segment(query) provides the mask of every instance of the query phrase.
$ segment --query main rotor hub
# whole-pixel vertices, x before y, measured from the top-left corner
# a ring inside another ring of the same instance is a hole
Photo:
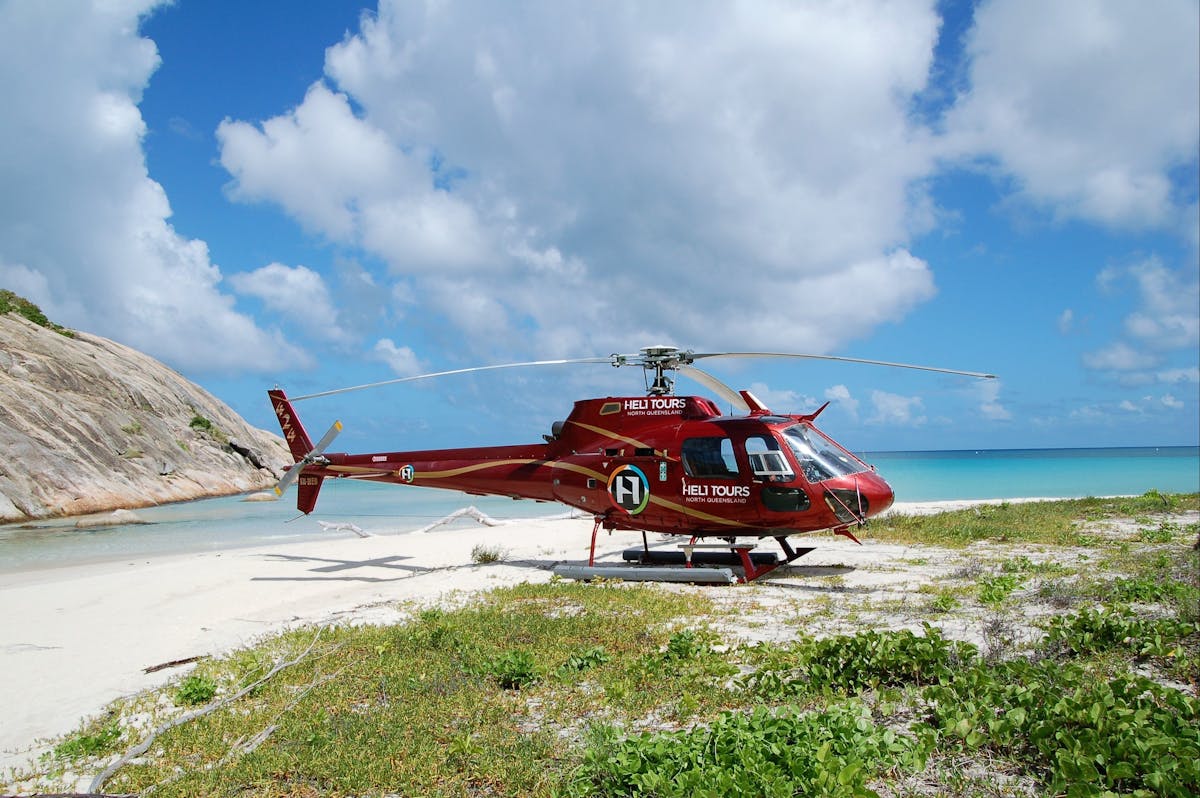
[[[646,387],[648,395],[655,396],[672,395],[675,382],[665,372],[678,369],[682,365],[689,365],[694,362],[694,352],[690,350],[681,350],[676,347],[661,346],[642,347],[639,354],[631,355],[613,354],[611,362],[614,367],[629,365],[640,365],[644,370]]]

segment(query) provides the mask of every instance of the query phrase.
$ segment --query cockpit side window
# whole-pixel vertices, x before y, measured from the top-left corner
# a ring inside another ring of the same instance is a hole
[[[794,473],[782,451],[779,442],[772,436],[750,436],[746,438],[745,445],[749,464],[755,478],[764,481],[791,482],[794,478]]]
[[[737,476],[738,468],[731,440],[725,437],[703,437],[686,439],[681,446],[681,457],[686,475],[691,477],[722,478],[732,478]]]

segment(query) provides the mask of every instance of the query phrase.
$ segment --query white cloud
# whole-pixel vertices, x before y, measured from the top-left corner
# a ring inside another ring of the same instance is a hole
[[[376,358],[388,365],[398,376],[405,377],[418,375],[424,371],[423,365],[411,348],[404,346],[398,346],[390,339],[384,338],[377,341],[373,351]]]
[[[1126,384],[1143,384],[1155,381],[1170,382],[1185,380],[1197,367],[1161,368],[1164,358],[1175,353],[1194,361],[1200,339],[1200,273],[1194,265],[1183,269],[1169,269],[1158,258],[1152,257],[1126,267],[1109,267],[1104,270],[1102,283],[1115,295],[1134,299],[1135,307],[1123,320],[1124,337],[1101,349],[1084,355],[1084,365],[1090,369],[1118,372]]]
[[[6,3],[0,6],[0,101],[6,111],[0,131],[0,282],[28,295],[60,323],[114,338],[183,368],[216,371],[264,371],[308,362],[304,354],[235,309],[233,298],[221,291],[221,274],[203,241],[181,237],[167,221],[172,211],[160,185],[148,177],[141,139],[146,130],[137,103],[159,61],[153,42],[137,36],[137,20],[158,4],[148,1],[118,3]]]
[[[845,411],[852,420],[857,420],[858,414],[859,401],[853,398],[849,390],[845,385],[839,384],[827,389],[824,394],[824,398]]]
[[[1124,321],[1128,335],[1154,350],[1195,349],[1200,343],[1200,281],[1194,273],[1189,279],[1182,272],[1168,269],[1155,257],[1131,267],[1130,272],[1137,284],[1141,307]]]
[[[877,390],[873,390],[871,400],[874,412],[868,423],[875,424],[891,424],[907,427],[915,427],[924,425],[927,419],[923,412],[923,400],[917,396],[908,397]]]
[[[1158,382],[1165,384],[1194,383],[1200,383],[1200,367],[1170,369],[1159,372],[1155,375]]]
[[[763,404],[773,412],[790,414],[808,412],[815,408],[815,402],[813,398],[788,389],[773,389],[763,382],[752,382],[748,390],[763,402]]]
[[[979,397],[979,412],[985,419],[999,421],[1012,419],[1011,412],[998,400],[1001,388],[1001,381],[996,379],[977,381],[973,386]]]
[[[1066,335],[1072,331],[1074,324],[1074,313],[1072,309],[1068,308],[1061,313],[1058,319],[1058,329],[1061,334]]]
[[[664,334],[700,348],[750,348],[786,341],[791,349],[831,351],[883,321],[899,319],[935,294],[929,266],[904,249],[911,235],[913,184],[932,169],[932,145],[908,115],[908,98],[925,86],[938,24],[933,1],[735,5],[721,3],[612,7],[581,1],[518,7],[481,2],[412,4],[383,0],[376,16],[326,53],[327,84],[315,84],[298,107],[260,124],[228,120],[219,129],[222,163],[234,177],[231,197],[273,202],[330,239],[360,245],[414,285],[459,331],[487,337],[487,346],[530,345],[552,352],[589,341],[579,330],[606,330],[612,348],[639,346]],[[713,320],[733,316],[738,324],[714,326]]]
[[[971,60],[969,92],[946,117],[948,152],[995,162],[1016,180],[1018,191],[1034,203],[1050,205],[1055,214],[1130,228],[1195,226],[1195,201],[1180,205],[1172,194],[1171,169],[1196,161],[1196,142],[1200,127],[1200,49],[1195,45],[1200,13],[1194,0],[1163,0],[1147,6],[1115,0],[1059,0],[1050,4],[1037,0],[1009,0],[980,4],[966,45]]]
[[[1171,394],[1164,394],[1159,401],[1166,408],[1173,410],[1179,410],[1184,408],[1184,403]]]
[[[229,275],[229,282],[241,294],[257,297],[272,311],[290,318],[303,327],[306,333],[314,337],[334,341],[347,341],[350,335],[338,324],[338,313],[334,306],[324,281],[320,274],[304,266],[291,267],[278,263],[272,263],[253,271]]]
[[[1156,358],[1138,350],[1124,342],[1117,342],[1101,350],[1085,354],[1083,358],[1085,366],[1093,369],[1111,371],[1137,371],[1152,368],[1159,362]]]

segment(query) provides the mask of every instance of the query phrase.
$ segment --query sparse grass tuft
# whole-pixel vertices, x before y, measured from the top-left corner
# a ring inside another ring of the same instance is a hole
[[[472,548],[471,555],[471,560],[478,564],[488,564],[504,561],[508,555],[508,551],[502,547],[493,545],[477,544]]]

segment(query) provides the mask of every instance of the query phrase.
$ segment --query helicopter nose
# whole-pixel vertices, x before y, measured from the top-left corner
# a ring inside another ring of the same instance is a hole
[[[865,475],[867,478],[860,488],[867,500],[866,504],[868,517],[876,516],[891,507],[894,501],[894,492],[890,485],[881,477],[873,473]]]

